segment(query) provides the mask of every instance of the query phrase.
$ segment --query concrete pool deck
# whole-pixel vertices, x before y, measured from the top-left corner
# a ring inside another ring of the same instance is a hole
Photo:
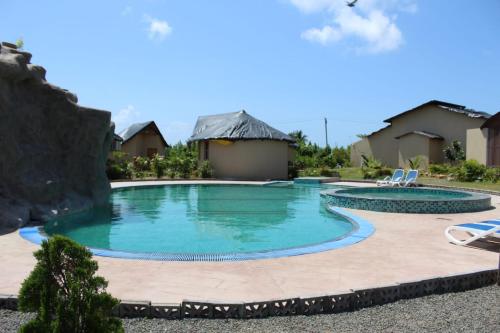
[[[500,243],[492,244],[486,249],[475,247],[460,247],[448,243],[443,233],[446,227],[454,224],[477,221],[500,217],[500,196],[491,196],[494,209],[482,212],[457,214],[405,214],[352,210],[347,211],[371,222],[376,228],[375,233],[365,241],[343,248],[325,252],[284,258],[233,262],[181,262],[149,261],[95,257],[99,264],[99,273],[109,281],[108,291],[119,299],[138,300],[149,300],[155,302],[178,303],[185,299],[220,302],[244,302],[324,295],[355,289],[388,285],[399,282],[414,281],[428,278],[498,268]],[[0,236],[0,260],[2,267],[0,278],[0,294],[17,294],[20,286],[36,263],[31,253],[39,247],[19,237],[18,231]],[[181,184],[208,183],[204,181],[194,182],[168,181],[156,182],[133,182],[134,185]],[[262,184],[262,182],[230,182],[208,181],[219,184]],[[361,183],[334,183],[340,185],[367,186]],[[112,184],[114,188],[130,185],[124,182]]]

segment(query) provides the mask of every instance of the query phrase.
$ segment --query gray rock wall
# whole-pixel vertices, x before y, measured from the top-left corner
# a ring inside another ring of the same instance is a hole
[[[46,81],[44,68],[30,63],[31,54],[16,49],[15,45],[3,42],[0,46],[0,233],[13,230],[31,221],[43,221],[52,216],[89,208],[107,202],[110,191],[110,186],[105,173],[105,164],[114,131],[109,112],[79,106],[75,95]]]

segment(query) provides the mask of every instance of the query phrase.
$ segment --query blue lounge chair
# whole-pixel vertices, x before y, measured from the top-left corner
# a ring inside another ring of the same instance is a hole
[[[419,171],[417,170],[412,169],[410,170],[409,170],[404,180],[402,180],[398,183],[393,185],[394,186],[408,187],[417,185],[416,181],[417,181]]]
[[[381,180],[377,180],[376,184],[378,185],[376,186],[390,186],[393,184],[394,184],[398,183],[402,181],[404,177],[404,170],[402,169],[396,169],[393,174],[392,177],[387,176],[385,179]]]
[[[468,223],[456,225],[448,227],[445,231],[445,235],[450,242],[459,245],[466,245],[472,242],[481,238],[487,237],[491,237],[500,238],[500,220],[489,220],[476,223]],[[463,240],[459,240],[450,233],[453,231],[464,231],[471,236],[467,239]]]

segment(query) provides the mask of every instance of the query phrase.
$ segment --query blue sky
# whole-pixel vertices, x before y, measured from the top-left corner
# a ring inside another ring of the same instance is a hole
[[[251,114],[286,132],[301,128],[312,141],[324,145],[323,116],[328,118],[330,144],[346,145],[356,140],[356,134],[370,132],[383,126],[382,120],[431,99],[441,99],[491,113],[500,111],[500,0],[440,0],[360,0],[353,9],[347,7],[344,0],[218,0],[71,1],[0,1],[0,40],[13,41],[22,36],[26,50],[34,54],[32,62],[46,67],[48,80],[77,94],[81,105],[112,111],[118,130],[134,122],[155,120],[169,142],[188,139],[198,115],[229,112],[245,109]]]

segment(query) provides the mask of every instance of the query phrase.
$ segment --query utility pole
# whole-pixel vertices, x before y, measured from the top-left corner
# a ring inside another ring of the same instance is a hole
[[[328,147],[329,146],[328,141],[328,136],[327,123],[327,119],[325,116],[324,121],[325,131],[325,135],[326,147]]]

